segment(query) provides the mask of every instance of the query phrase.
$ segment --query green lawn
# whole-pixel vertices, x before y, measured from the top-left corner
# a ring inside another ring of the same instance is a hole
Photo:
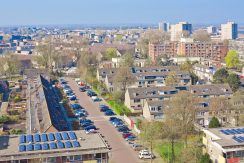
[[[109,100],[111,101],[108,101],[108,103],[112,109],[113,109],[116,114],[121,115],[127,114],[126,115],[130,113],[130,110],[125,106],[124,105],[113,100]]]
[[[165,142],[163,143],[159,143],[155,148],[156,152],[165,160],[168,160],[168,156],[169,154],[169,159],[171,159],[172,152],[171,151],[171,143]],[[184,144],[181,142],[176,142],[174,146],[175,146],[174,151],[175,149],[175,155],[176,157],[180,155],[181,151],[184,147]]]

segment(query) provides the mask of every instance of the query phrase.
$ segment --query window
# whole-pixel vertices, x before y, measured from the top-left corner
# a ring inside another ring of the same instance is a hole
[[[140,101],[140,99],[134,99],[134,103],[139,103]]]

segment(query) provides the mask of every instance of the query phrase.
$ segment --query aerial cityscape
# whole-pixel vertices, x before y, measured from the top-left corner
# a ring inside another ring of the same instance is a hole
[[[0,30],[0,163],[244,163],[244,18],[243,13],[244,1],[212,0],[185,1],[173,0],[169,1],[123,0],[108,0],[104,1],[92,0],[75,1],[45,0],[39,1],[24,0],[13,2],[1,1]]]

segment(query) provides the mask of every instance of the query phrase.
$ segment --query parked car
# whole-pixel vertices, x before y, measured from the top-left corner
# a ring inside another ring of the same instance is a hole
[[[81,112],[77,112],[79,113],[75,113],[75,116],[80,118],[84,118],[88,116],[87,115]]]
[[[135,151],[138,151],[143,149],[143,146],[139,144],[133,144],[132,147]]]
[[[98,95],[94,92],[90,90],[88,90],[87,93],[88,96],[90,97],[94,96],[96,96]]]
[[[110,109],[109,108],[107,105],[101,104],[99,106],[100,110],[102,108]]]
[[[74,103],[76,104],[71,104],[71,108],[77,110],[77,109],[81,109],[83,108],[79,105],[81,104],[78,104]]]
[[[117,117],[111,117],[110,116],[109,121],[112,122],[118,119]]]
[[[136,137],[133,135],[129,135],[126,139],[126,141],[135,141]]]
[[[80,125],[84,128],[85,128],[92,125],[92,123],[81,123]]]
[[[129,132],[126,133],[123,133],[122,136],[123,138],[127,138],[129,136],[133,134]]]
[[[72,89],[68,88],[64,89],[64,91],[65,93],[72,92]]]
[[[115,115],[113,111],[109,109],[110,110],[105,111],[105,115],[107,116],[111,116]]]
[[[93,129],[89,129],[91,130],[85,130],[85,133],[88,134],[97,133],[97,131]]]
[[[74,94],[73,96],[68,99],[72,101],[78,100],[77,99],[75,95]]]
[[[100,108],[100,109],[101,112],[105,112],[109,110],[108,108]]]
[[[91,97],[93,102],[98,102],[102,100],[96,96],[93,96]]]
[[[131,131],[127,128],[129,127],[124,126],[123,127],[119,127],[116,129],[120,132],[128,132]]]
[[[80,123],[88,123],[92,124],[93,122],[89,119],[82,119],[81,118]]]
[[[89,130],[93,129],[96,130],[96,127],[94,125],[90,125],[90,126],[84,128],[85,130]]]
[[[143,150],[139,152],[139,158],[142,159],[153,159],[155,157],[150,151],[146,150]]]
[[[79,87],[80,92],[85,92],[87,90],[83,87]]]

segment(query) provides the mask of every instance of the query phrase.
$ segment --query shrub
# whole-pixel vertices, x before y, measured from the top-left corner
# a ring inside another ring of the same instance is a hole
[[[0,123],[4,123],[10,121],[10,117],[8,116],[2,115],[4,116],[0,116]]]
[[[17,102],[19,102],[23,99],[18,95],[16,95],[13,100],[14,100],[15,104]]]
[[[114,110],[116,114],[121,115],[125,115],[123,114],[127,115],[131,112],[128,108],[121,103],[119,103],[113,100],[109,100],[111,101],[108,101],[108,103],[113,110]]]

